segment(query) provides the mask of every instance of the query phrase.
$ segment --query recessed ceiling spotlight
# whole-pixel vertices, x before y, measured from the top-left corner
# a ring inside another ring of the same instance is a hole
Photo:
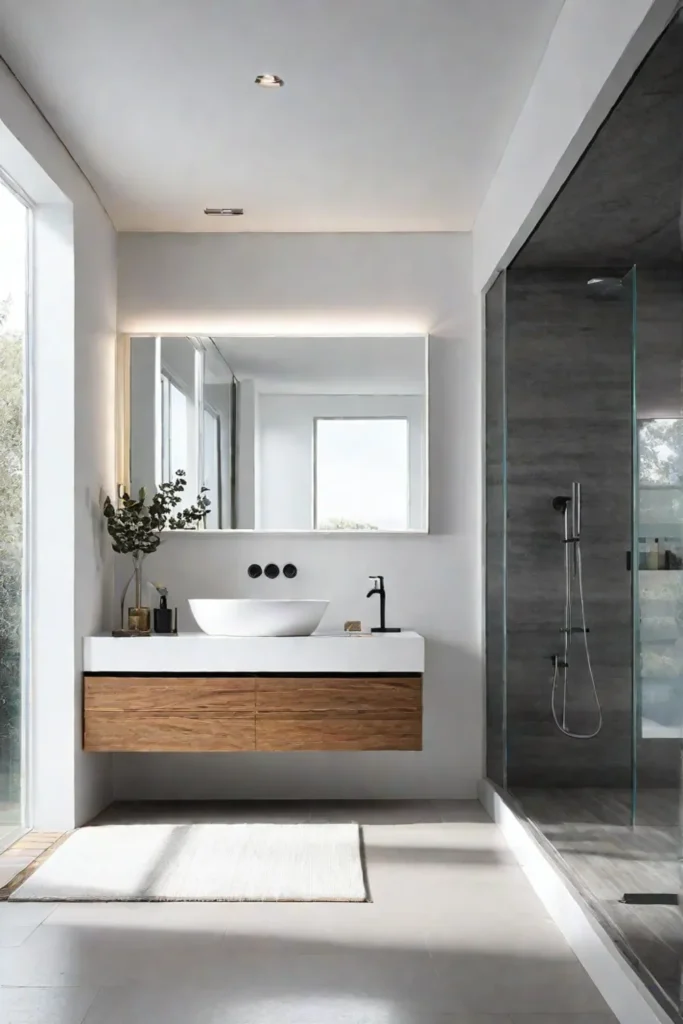
[[[212,216],[224,216],[228,217],[235,216],[242,216],[244,213],[244,209],[235,207],[231,208],[212,208],[208,207],[204,209],[205,215]]]
[[[277,75],[269,74],[259,74],[255,80],[255,84],[265,88],[280,88],[284,86],[284,80]]]

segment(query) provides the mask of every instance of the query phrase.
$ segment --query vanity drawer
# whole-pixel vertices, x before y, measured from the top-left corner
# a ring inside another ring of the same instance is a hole
[[[255,680],[250,677],[159,677],[85,676],[84,704],[86,716],[95,711],[110,712],[126,711],[138,714],[164,712],[227,713],[235,717],[253,717],[255,709]]]
[[[369,750],[422,750],[422,676],[298,676],[204,676],[84,676],[84,747],[85,751],[166,752]]]
[[[289,751],[355,751],[422,750],[422,723],[420,717],[382,720],[362,718],[272,718],[265,716],[256,719],[256,750],[266,752]]]
[[[84,746],[85,751],[194,752],[216,752],[253,751],[255,747],[255,717],[241,718],[233,716],[225,718],[215,715],[185,713],[158,714],[118,711],[113,712],[91,711],[85,715]]]
[[[305,716],[329,715],[336,718],[353,717],[369,717],[379,719],[405,718],[420,715],[422,700],[422,676],[407,677],[322,677],[316,678],[294,677],[262,678],[256,680],[256,715],[287,718]]]

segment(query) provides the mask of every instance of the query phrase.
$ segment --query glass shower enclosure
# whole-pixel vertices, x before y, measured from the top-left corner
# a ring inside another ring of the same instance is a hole
[[[683,717],[683,283],[675,269],[566,267],[549,270],[512,265],[495,280],[486,296],[486,594],[487,774],[596,904],[607,908],[621,935],[629,932],[619,903],[670,906],[678,891],[680,757]]]
[[[646,815],[655,801],[672,825],[677,821],[679,743],[683,718],[683,424],[680,393],[680,336],[669,331],[668,350],[661,320],[639,324],[638,283],[652,307],[668,287],[672,306],[681,305],[680,285],[652,272],[574,268],[554,272],[512,268],[498,276],[486,297],[487,512],[486,527],[487,769],[490,780],[532,802],[559,789],[564,800],[589,796],[598,818],[637,824],[639,805]],[[580,538],[565,533],[562,498],[572,510],[572,485],[581,485]],[[571,602],[568,609],[564,551],[569,546]],[[639,344],[639,330],[656,339],[656,346]]]

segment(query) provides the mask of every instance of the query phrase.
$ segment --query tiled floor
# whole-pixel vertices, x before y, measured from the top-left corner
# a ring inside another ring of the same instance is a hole
[[[524,812],[550,843],[568,873],[593,905],[617,943],[632,960],[636,960],[659,987],[674,1009],[680,1010],[683,963],[683,918],[677,906],[626,905],[619,901],[625,893],[678,893],[680,881],[681,836],[678,821],[678,790],[641,789],[638,794],[636,825],[631,827],[631,793],[625,790],[592,788],[588,789],[517,789],[513,792]]]
[[[0,904],[0,1024],[243,1024],[610,1024],[615,1020],[515,864],[498,831],[477,804],[434,803],[343,805],[338,804],[154,807],[113,809],[103,820],[359,820],[363,823],[368,875],[372,904]]]

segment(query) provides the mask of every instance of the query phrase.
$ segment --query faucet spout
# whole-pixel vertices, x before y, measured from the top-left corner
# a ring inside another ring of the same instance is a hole
[[[367,593],[368,598],[378,593],[380,600],[380,626],[372,628],[371,632],[376,633],[386,633],[401,632],[400,628],[396,627],[386,627],[386,593],[383,576],[379,575],[370,577],[374,582],[374,588]]]

